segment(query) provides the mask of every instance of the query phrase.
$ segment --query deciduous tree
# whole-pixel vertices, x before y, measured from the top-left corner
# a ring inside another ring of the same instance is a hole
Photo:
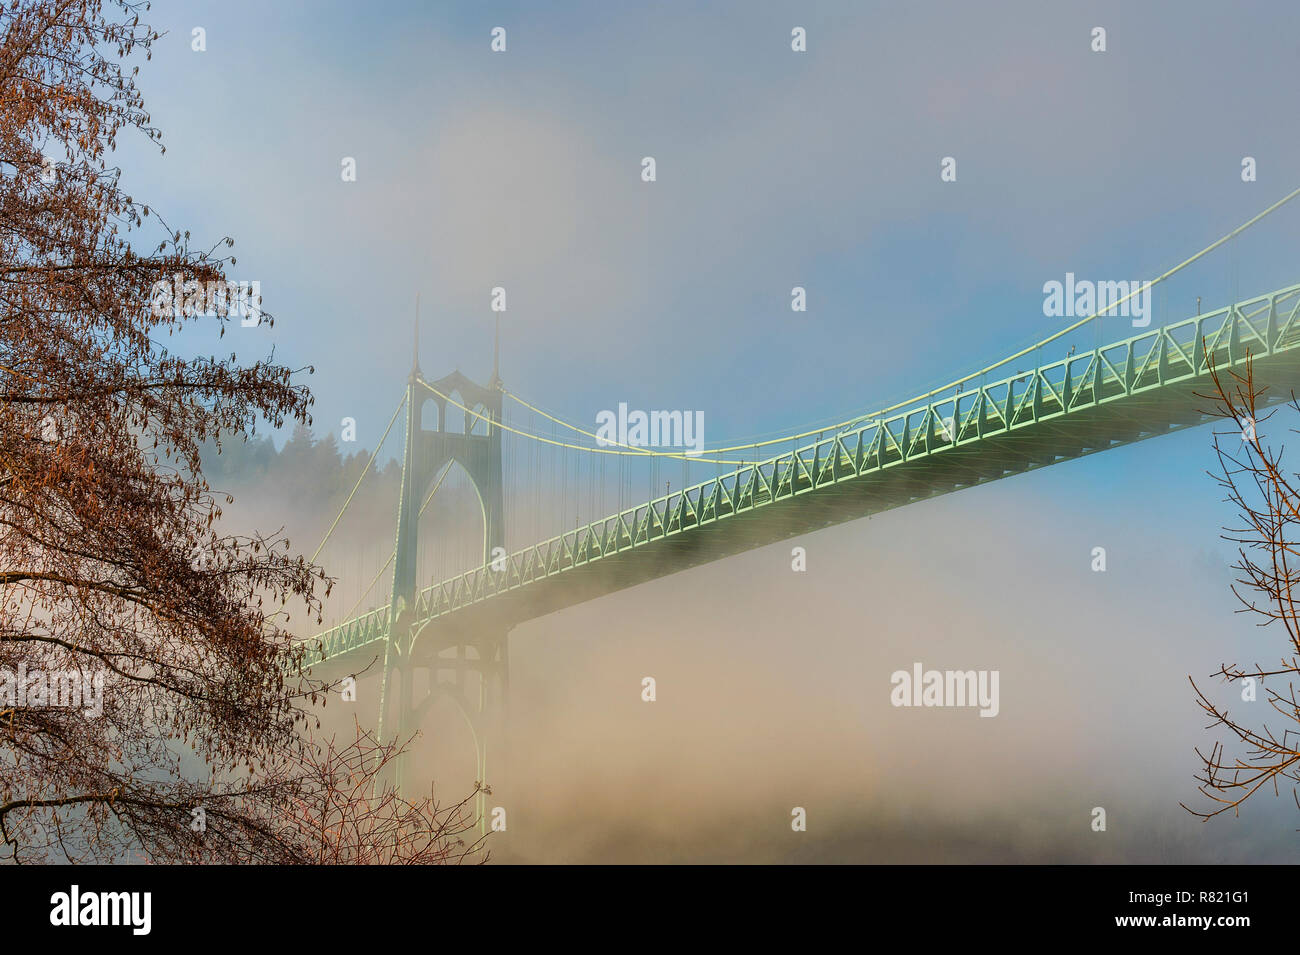
[[[1215,432],[1214,445],[1218,461],[1217,479],[1240,516],[1239,524],[1225,529],[1225,538],[1237,544],[1239,560],[1232,566],[1239,575],[1232,588],[1244,613],[1264,628],[1260,636],[1272,647],[1262,654],[1273,662],[1223,664],[1215,676],[1231,688],[1226,701],[1212,697],[1192,680],[1200,707],[1209,719],[1209,726],[1226,737],[1214,741],[1208,752],[1197,750],[1204,768],[1197,777],[1206,805],[1188,810],[1207,819],[1229,811],[1238,813],[1243,802],[1261,790],[1279,794],[1287,790],[1300,808],[1300,707],[1296,684],[1300,671],[1300,485],[1283,463],[1284,446],[1271,440],[1276,429],[1269,423],[1283,410],[1300,415],[1294,394],[1289,403],[1263,412],[1265,390],[1256,385],[1250,361],[1242,374],[1211,369],[1215,412],[1228,427]]]
[[[221,500],[203,479],[199,451],[204,442],[253,433],[258,423],[310,425],[311,396],[295,371],[270,359],[242,365],[231,356],[186,356],[179,332],[196,321],[229,322],[157,306],[156,282],[221,283],[227,278],[229,239],[203,250],[124,189],[111,157],[119,135],[134,134],[160,144],[129,67],[159,38],[141,19],[148,6],[125,0],[29,0],[0,7],[0,555],[0,837],[10,860],[113,859],[142,851],[159,860],[368,861],[362,842],[376,837],[392,861],[446,861],[457,830],[441,825],[431,803],[396,800],[367,768],[390,757],[362,734],[344,747],[305,734],[322,687],[301,674],[302,651],[285,627],[293,612],[316,618],[329,582],[278,534],[239,536],[222,531]],[[101,705],[53,705],[47,685],[70,674],[103,678]]]

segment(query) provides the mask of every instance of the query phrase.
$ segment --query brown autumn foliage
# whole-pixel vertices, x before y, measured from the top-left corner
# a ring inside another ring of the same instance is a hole
[[[1250,360],[1242,374],[1211,369],[1217,415],[1231,424],[1228,431],[1214,433],[1214,447],[1219,463],[1217,478],[1241,518],[1241,526],[1225,528],[1225,537],[1238,545],[1238,559],[1233,568],[1239,575],[1232,589],[1242,606],[1238,612],[1254,617],[1267,634],[1280,637],[1276,662],[1265,664],[1225,664],[1213,675],[1231,687],[1232,706],[1211,699],[1192,679],[1199,705],[1210,719],[1209,728],[1220,728],[1229,741],[1216,740],[1208,753],[1196,750],[1204,768],[1196,777],[1207,806],[1189,811],[1208,820],[1230,810],[1237,815],[1243,802],[1263,789],[1278,796],[1287,787],[1300,807],[1300,705],[1295,682],[1300,675],[1300,503],[1300,482],[1283,467],[1284,448],[1268,443],[1264,427],[1278,410],[1261,412],[1265,390],[1256,385]],[[1295,395],[1282,407],[1300,413]],[[1256,699],[1245,700],[1247,687],[1255,688]]]
[[[200,474],[199,447],[205,441],[250,434],[258,424],[310,423],[311,394],[274,358],[242,366],[233,357],[187,357],[176,334],[189,324],[230,321],[151,306],[154,283],[180,275],[186,282],[222,282],[235,258],[192,247],[188,233],[166,227],[144,203],[124,193],[110,158],[120,133],[140,134],[160,144],[126,61],[146,54],[158,35],[139,19],[148,6],[126,0],[29,0],[0,6],[0,604],[0,858],[13,861],[114,860],[142,853],[157,861],[319,862],[452,860],[463,824],[458,809],[400,799],[379,782],[395,750],[361,733],[344,747],[311,738],[311,707],[328,688],[303,676],[302,655],[284,626],[291,608],[318,618],[324,577],[277,535],[236,536],[222,532],[220,500]],[[64,706],[45,686],[61,674],[102,679],[102,706]]]

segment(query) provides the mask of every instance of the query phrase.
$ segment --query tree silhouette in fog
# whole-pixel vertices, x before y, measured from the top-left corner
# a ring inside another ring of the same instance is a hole
[[[1239,612],[1256,619],[1277,655],[1273,663],[1225,664],[1214,675],[1230,687],[1225,701],[1213,699],[1191,679],[1200,707],[1209,718],[1209,728],[1222,730],[1228,741],[1215,740],[1208,753],[1197,749],[1203,768],[1196,778],[1207,803],[1203,808],[1184,807],[1205,820],[1229,811],[1239,813],[1242,803],[1261,790],[1279,794],[1287,788],[1300,808],[1300,705],[1295,682],[1300,675],[1300,502],[1300,482],[1283,466],[1284,448],[1268,442],[1269,423],[1278,410],[1259,413],[1266,390],[1256,385],[1249,359],[1242,375],[1210,368],[1216,415],[1230,426],[1214,435],[1218,480],[1240,517],[1240,525],[1226,528],[1224,537],[1238,545],[1238,559],[1232,567],[1239,575],[1231,588],[1242,605]],[[1278,407],[1300,415],[1300,407],[1293,394],[1289,403]]]

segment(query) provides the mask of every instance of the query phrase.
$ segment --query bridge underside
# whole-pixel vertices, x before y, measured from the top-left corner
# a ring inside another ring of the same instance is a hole
[[[772,507],[737,512],[707,534],[679,533],[667,535],[654,546],[622,550],[548,579],[545,586],[503,591],[482,604],[472,605],[431,620],[415,649],[415,659],[426,659],[449,646],[472,641],[473,633],[507,627],[655,579],[753,549],[933,497],[1126,444],[1200,425],[1210,420],[1209,379],[1195,379],[1039,423],[1036,427],[1015,430],[912,460],[902,460],[886,468],[809,493],[796,494]],[[1290,387],[1300,384],[1300,355],[1288,354],[1256,362],[1255,375],[1272,386],[1260,406],[1291,398]]]

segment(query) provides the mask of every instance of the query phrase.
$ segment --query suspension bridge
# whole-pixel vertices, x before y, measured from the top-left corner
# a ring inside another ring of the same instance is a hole
[[[645,457],[641,449],[580,446],[516,427],[503,419],[503,402],[512,398],[495,371],[488,385],[476,384],[458,373],[429,382],[415,365],[405,387],[406,433],[389,602],[328,629],[313,640],[314,659],[344,668],[383,656],[382,721],[396,713],[396,734],[410,730],[437,693],[452,694],[480,740],[508,687],[508,631],[524,621],[710,561],[903,505],[1200,424],[1207,419],[1210,368],[1240,372],[1249,357],[1257,381],[1272,385],[1261,403],[1289,398],[1289,385],[1300,379],[1300,284],[1253,298],[992,381],[960,382],[950,391],[818,434],[795,447],[745,462],[715,456],[735,447],[693,456],[660,452],[655,456],[693,460],[721,471],[710,478],[641,501],[542,540],[507,550],[502,440],[536,441],[564,452]],[[416,575],[419,517],[454,461],[467,472],[482,506],[484,537],[481,563],[420,589]],[[412,672],[428,669],[430,692],[415,699]]]
[[[1300,285],[1294,285],[1044,362],[1044,347],[1099,317],[1096,313],[1038,343],[916,398],[813,430],[693,453],[618,445],[529,403],[504,387],[495,355],[491,380],[480,385],[458,372],[429,381],[415,361],[389,426],[321,547],[338,526],[403,409],[407,411],[395,540],[391,554],[342,621],[309,640],[309,661],[338,673],[381,659],[380,738],[407,737],[436,698],[448,697],[459,707],[474,737],[479,781],[486,781],[488,740],[502,737],[511,629],[522,622],[708,562],[889,509],[1201,424],[1212,408],[1210,370],[1240,373],[1249,360],[1257,383],[1268,386],[1260,405],[1286,399],[1300,376]],[[420,584],[421,517],[454,466],[466,474],[481,511],[482,541],[461,571]],[[1294,197],[1299,190],[1149,284],[1160,282]],[[386,603],[354,613],[378,582],[391,574]],[[703,468],[713,472],[703,480],[658,483],[677,462],[686,476]],[[558,515],[561,527],[539,535],[538,514]],[[507,513],[529,515],[511,527]]]

